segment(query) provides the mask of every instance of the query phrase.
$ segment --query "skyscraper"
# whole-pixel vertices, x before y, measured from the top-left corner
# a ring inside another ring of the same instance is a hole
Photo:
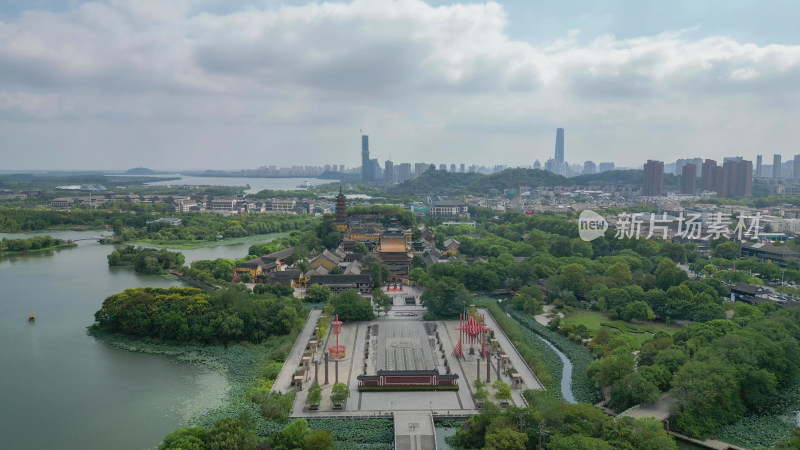
[[[414,168],[414,178],[418,177],[423,173],[428,170],[428,166],[429,167],[427,163],[415,163]]]
[[[642,196],[659,196],[663,195],[664,162],[660,161],[648,160],[644,167],[644,176],[642,192]]]
[[[388,160],[385,161],[384,180],[389,183],[393,183],[395,180],[395,174],[394,165],[392,161]]]
[[[757,159],[755,177],[758,178],[762,177],[762,155],[757,155]]]
[[[558,167],[562,166],[564,162],[564,128],[557,128],[557,132],[555,148],[555,161]]]
[[[800,155],[794,155],[793,166],[793,178],[796,179],[800,179]]]
[[[750,196],[752,193],[752,173],[753,169],[751,161],[739,160],[728,160],[723,165],[724,173],[723,178],[725,185],[721,192],[718,190],[718,196],[723,197],[737,197]]]
[[[374,175],[372,169],[372,165],[370,161],[369,148],[369,140],[368,135],[362,135],[362,165],[361,169],[362,181],[368,182],[374,180]]]
[[[398,171],[397,182],[401,183],[411,179],[411,163],[401,163],[398,167]]]
[[[451,173],[455,173],[456,171],[456,165],[452,163],[450,165],[450,171]]]
[[[465,163],[460,163],[460,173],[465,173]]]
[[[445,164],[439,164],[439,171],[446,172],[447,170],[447,165]]]
[[[774,154],[773,161],[773,179],[780,179],[781,177],[781,155],[779,154]]]
[[[694,195],[696,189],[697,167],[695,164],[686,164],[682,166],[681,181],[681,194]]]
[[[585,161],[583,170],[583,174],[592,174],[596,173],[596,165],[594,162],[590,161]]]

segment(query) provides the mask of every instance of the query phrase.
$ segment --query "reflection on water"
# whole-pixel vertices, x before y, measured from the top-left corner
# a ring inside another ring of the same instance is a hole
[[[181,282],[173,277],[141,275],[128,268],[108,268],[106,257],[114,248],[94,241],[81,241],[77,248],[0,258],[0,448],[19,449],[63,448],[101,449],[114,448],[153,448],[169,432],[220,403],[228,389],[227,379],[221,374],[165,356],[131,352],[110,347],[87,335],[85,328],[94,321],[93,315],[107,296],[131,287],[146,286],[180,286]],[[188,261],[220,257],[235,258],[244,256],[251,242],[234,246],[182,251]],[[54,237],[74,239],[98,235],[97,231],[71,232],[48,232]],[[27,319],[29,313],[35,313],[38,319],[32,325]],[[21,235],[0,234],[0,238],[15,238]]]

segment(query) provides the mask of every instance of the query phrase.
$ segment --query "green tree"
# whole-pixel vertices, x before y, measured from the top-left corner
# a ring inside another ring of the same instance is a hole
[[[641,300],[637,300],[630,303],[623,308],[621,315],[622,319],[629,322],[633,319],[644,321],[651,321],[655,319],[656,315],[647,303]]]
[[[270,434],[268,441],[276,450],[291,450],[301,448],[305,445],[307,438],[311,435],[311,431],[306,420],[302,418],[297,418],[290,423],[282,430]]]
[[[332,302],[334,309],[334,313],[339,315],[339,319],[343,321],[355,321],[370,320],[374,318],[374,314],[372,306],[369,299],[362,298],[355,289],[350,289],[334,296]]]
[[[369,253],[369,251],[367,247],[364,243],[359,241],[354,244],[353,248],[353,252],[359,254],[365,255],[365,254]]]
[[[315,283],[310,286],[307,291],[304,300],[305,301],[313,303],[325,303],[329,301],[332,297],[332,293],[329,287],[320,285]]]
[[[506,383],[500,380],[495,380],[493,384],[495,391],[495,397],[499,400],[503,401],[507,401],[511,400],[511,391],[510,386]]]
[[[340,405],[344,403],[350,395],[350,391],[348,386],[343,383],[335,383],[332,388],[331,393],[331,402],[335,405]]]
[[[438,280],[431,282],[423,294],[420,299],[422,303],[428,310],[429,316],[434,319],[446,319],[455,318],[466,309],[470,302],[471,298],[465,287],[453,278],[445,277]]]
[[[307,437],[302,450],[335,450],[334,440],[332,434],[326,430],[316,430]]]
[[[518,432],[508,428],[502,428],[486,434],[486,444],[484,448],[486,450],[525,450],[528,440],[528,436],[524,433]]]
[[[380,314],[381,312],[385,315],[388,315],[388,313],[391,309],[393,305],[393,301],[391,297],[387,294],[381,290],[377,290],[373,292],[373,303],[376,309]]]
[[[622,347],[614,350],[611,355],[592,362],[587,369],[587,374],[594,383],[599,387],[605,387],[613,384],[632,371],[635,365],[635,361],[633,356],[628,348]]]
[[[719,244],[715,247],[712,253],[712,257],[722,258],[726,259],[731,260],[738,258],[740,254],[739,247],[735,242],[728,241]]]
[[[318,383],[314,383],[308,390],[307,400],[310,406],[317,406],[320,404],[322,397],[322,389]]]
[[[705,438],[718,430],[721,425],[728,423],[740,416],[744,412],[745,408],[740,397],[740,384],[734,367],[728,362],[721,359],[713,358],[705,361],[692,360],[683,365],[673,378],[673,385],[682,403],[676,417],[676,424],[681,431],[698,438]]]
[[[585,295],[588,288],[588,272],[585,266],[580,264],[570,264],[561,268],[560,274],[557,278],[557,284],[560,289],[572,292],[578,297],[582,297]]]
[[[180,428],[168,434],[158,448],[161,450],[202,450],[206,449],[205,440],[208,434],[206,430],[198,426],[188,426],[190,427]]]
[[[688,279],[688,276],[685,271],[678,267],[673,261],[668,258],[664,258],[659,264],[655,273],[657,286],[661,289],[667,291],[670,287],[679,285]]]
[[[638,371],[633,371],[612,385],[611,392],[611,400],[609,404],[612,408],[618,411],[622,411],[637,404],[648,404],[655,403],[659,399],[661,392],[657,386],[647,379]]]
[[[606,269],[605,274],[605,284],[610,288],[615,288],[627,286],[633,284],[633,277],[631,272],[629,266],[621,262],[613,264]]]

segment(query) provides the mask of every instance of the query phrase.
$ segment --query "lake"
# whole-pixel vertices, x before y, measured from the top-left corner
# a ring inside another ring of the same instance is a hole
[[[160,174],[156,176],[175,177],[180,177],[180,180],[163,181],[146,183],[148,185],[206,185],[229,186],[251,186],[244,193],[256,193],[262,190],[268,189],[273,190],[299,190],[298,186],[307,183],[312,186],[329,183],[334,183],[338,180],[330,180],[311,178],[260,178],[238,177],[211,177],[180,175],[181,174],[163,175]]]
[[[130,352],[110,347],[87,335],[86,328],[106,297],[127,288],[143,286],[181,286],[182,282],[173,278],[135,274],[131,268],[108,268],[106,257],[115,247],[82,240],[77,248],[0,258],[0,448],[18,449],[65,448],[98,449],[133,449],[154,448],[167,433],[185,424],[186,419],[218,405],[227,389],[227,380],[221,374],[165,356]],[[187,262],[199,259],[243,257],[252,242],[229,246],[182,251]],[[100,235],[99,231],[59,231],[46,233],[56,237],[72,239]],[[8,234],[0,233],[0,237],[15,238],[29,236],[33,233]],[[29,313],[36,314],[37,321],[29,323],[27,319]]]

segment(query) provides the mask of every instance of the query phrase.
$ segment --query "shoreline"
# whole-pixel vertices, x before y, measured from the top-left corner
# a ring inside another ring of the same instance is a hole
[[[289,232],[279,232],[277,233],[263,234],[224,239],[215,241],[154,241],[148,239],[144,239],[115,243],[115,245],[128,245],[157,248],[162,248],[182,250],[193,250],[201,248],[212,248],[258,241],[265,241],[269,242],[283,237],[289,234]]]
[[[63,244],[58,246],[29,250],[18,252],[0,252],[0,257],[12,256],[19,255],[25,255],[35,253],[39,253],[49,251],[58,250],[77,247],[79,244],[74,243],[67,244]]]

